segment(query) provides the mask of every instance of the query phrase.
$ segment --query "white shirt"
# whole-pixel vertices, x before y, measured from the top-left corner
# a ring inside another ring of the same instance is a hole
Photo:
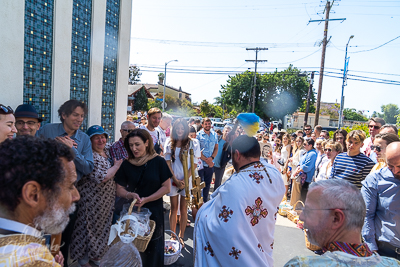
[[[155,129],[152,131],[149,130],[146,126],[142,125],[141,127],[140,125],[140,129],[144,129],[148,131],[149,132],[151,136],[153,141],[153,145],[155,145],[156,144],[158,140],[159,132]]]

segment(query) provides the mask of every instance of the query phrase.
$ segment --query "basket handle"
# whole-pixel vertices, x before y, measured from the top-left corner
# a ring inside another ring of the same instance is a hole
[[[134,206],[137,201],[137,199],[134,199],[131,204],[128,210],[128,213],[126,214],[131,215],[132,211]],[[125,232],[127,232],[129,227],[130,222],[129,221],[126,223]]]
[[[300,200],[298,200],[293,206],[293,210],[296,210],[296,207],[298,203],[301,203],[303,206],[304,208],[305,204]]]
[[[128,243],[133,242],[133,241],[137,236],[138,230],[137,226],[135,229],[135,233],[134,236],[129,235],[129,236],[122,235],[121,237],[122,223],[123,221],[127,221],[125,231],[122,233],[124,234],[128,233],[128,228],[130,220],[132,220],[136,222],[137,224],[138,220],[135,216],[131,215],[124,215],[122,219],[118,221],[118,235],[123,243]]]
[[[176,235],[176,233],[171,230],[165,230],[166,233],[167,231],[173,233],[175,236],[176,237],[178,238],[179,248],[180,251],[182,249],[182,245],[179,239],[178,235]]]

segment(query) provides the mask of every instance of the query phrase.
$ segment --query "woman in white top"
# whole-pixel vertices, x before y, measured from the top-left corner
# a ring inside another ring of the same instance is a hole
[[[327,179],[328,179],[331,173],[333,163],[335,159],[335,158],[338,154],[343,152],[343,148],[341,144],[332,140],[330,140],[325,144],[325,148],[324,150],[326,154],[326,156],[328,160],[323,163],[315,180],[316,181]]]
[[[291,178],[292,182],[292,187],[290,203],[293,206],[301,197],[301,184],[296,182],[295,178],[293,174],[300,162],[301,158],[305,155],[307,151],[304,147],[304,138],[302,137],[297,137],[295,141],[295,147],[293,151],[293,157],[289,159],[289,165],[292,169],[292,174]]]
[[[169,192],[171,206],[170,213],[170,227],[173,232],[176,231],[178,203],[178,198],[180,195],[180,202],[179,206],[180,212],[180,225],[179,240],[184,247],[184,241],[183,241],[187,220],[187,205],[185,197],[185,187],[182,160],[182,154],[183,150],[189,150],[190,141],[192,140],[189,136],[189,128],[185,119],[178,119],[174,124],[172,129],[170,138],[166,139],[165,155],[165,159],[173,174],[171,182],[172,183],[170,193]],[[194,162],[197,163],[200,156],[200,148],[198,142],[193,142],[194,148]],[[191,178],[191,170],[190,157],[188,157],[189,191],[192,185]]]
[[[286,189],[285,193],[285,197],[287,194],[289,185],[288,180],[289,180],[286,171],[287,173],[288,160],[290,156],[291,152],[291,141],[290,136],[288,133],[284,133],[282,137],[282,143],[281,158],[281,162],[285,163],[284,164],[280,169],[283,181]]]
[[[281,137],[280,135],[276,137],[275,140],[273,147],[273,150],[271,164],[277,168],[279,170],[280,170],[280,166],[278,162],[278,161],[281,157],[282,141],[282,135]]]

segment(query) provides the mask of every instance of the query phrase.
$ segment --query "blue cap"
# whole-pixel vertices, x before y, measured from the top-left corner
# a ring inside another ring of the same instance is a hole
[[[86,133],[89,137],[90,138],[95,135],[99,135],[104,134],[106,135],[106,138],[108,138],[108,135],[102,127],[98,125],[94,125],[89,128],[88,129]]]

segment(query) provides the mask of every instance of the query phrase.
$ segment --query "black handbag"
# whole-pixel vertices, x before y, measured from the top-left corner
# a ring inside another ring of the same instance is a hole
[[[155,145],[154,144],[154,149],[156,153],[160,155],[160,154],[162,151],[161,145],[160,142],[159,132],[157,130],[157,135],[158,139]]]

